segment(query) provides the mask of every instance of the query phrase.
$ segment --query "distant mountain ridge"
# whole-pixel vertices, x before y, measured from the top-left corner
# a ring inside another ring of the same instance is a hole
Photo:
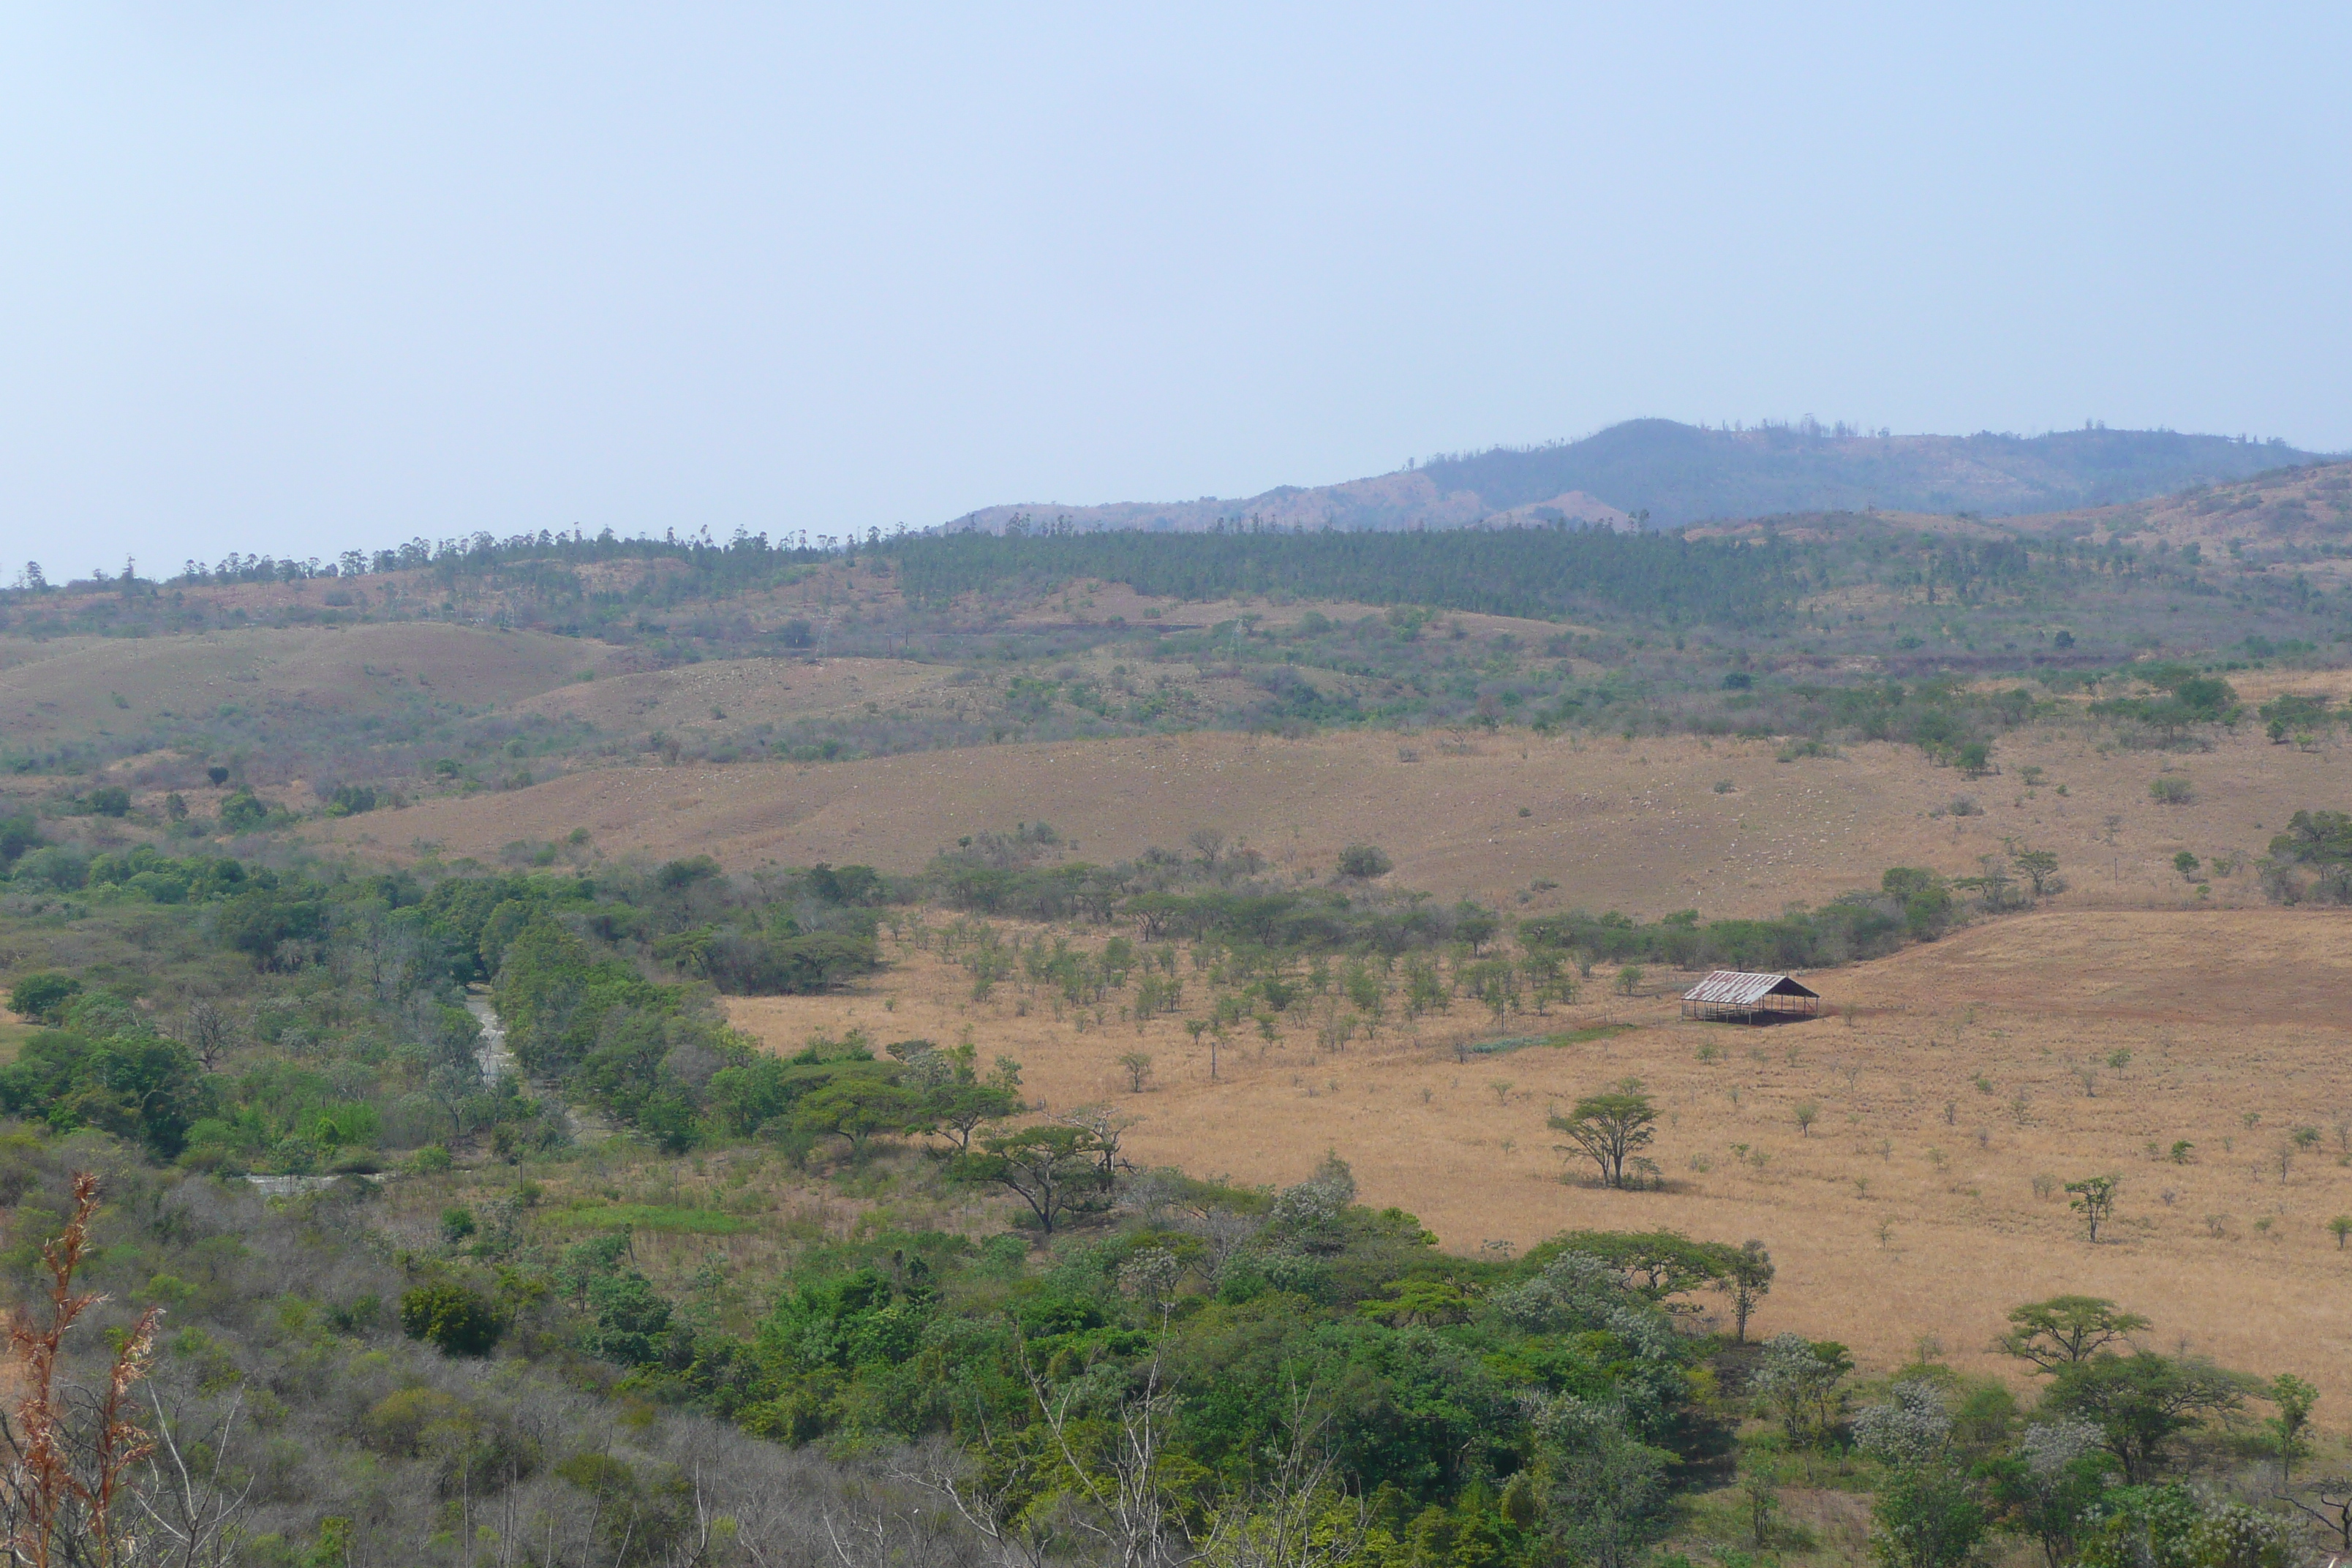
[[[1269,524],[1364,530],[1510,525],[1559,521],[1659,528],[1713,519],[1870,509],[2009,515],[2135,501],[2323,458],[2283,444],[2170,432],[2088,428],[2028,437],[1985,433],[1966,437],[1866,435],[1805,425],[1727,431],[1655,418],[1622,422],[1581,440],[1442,458],[1388,474],[1322,487],[1283,487],[1249,498],[1072,507],[1034,503],[985,508],[944,525],[998,531],[1017,518],[1045,523],[1065,518],[1077,527],[1195,531],[1241,519]]]

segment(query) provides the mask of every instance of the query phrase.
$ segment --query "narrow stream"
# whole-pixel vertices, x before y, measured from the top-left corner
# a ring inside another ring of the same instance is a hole
[[[506,1030],[490,1002],[487,988],[477,987],[468,989],[464,1004],[480,1026],[481,1033],[476,1046],[477,1059],[485,1081],[491,1084],[516,1073],[516,1059],[506,1045]]]
[[[486,1083],[494,1085],[505,1078],[522,1079],[518,1060],[507,1045],[506,1028],[491,1004],[488,987],[472,987],[467,993],[464,1004],[480,1026],[481,1033],[476,1047],[476,1057]],[[563,1103],[562,1111],[565,1123],[573,1138],[604,1138],[614,1131],[610,1121],[599,1112]]]

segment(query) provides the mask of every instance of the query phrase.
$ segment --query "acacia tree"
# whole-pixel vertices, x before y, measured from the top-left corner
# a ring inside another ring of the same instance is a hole
[[[2012,858],[2016,868],[2026,876],[2036,901],[2059,889],[2058,859],[2054,851],[2034,849],[2018,851]]]
[[[1764,1354],[1752,1378],[1752,1386],[1780,1420],[1791,1447],[1825,1447],[1834,1439],[1845,1408],[1845,1395],[1840,1384],[1854,1365],[1845,1346],[1835,1342],[1809,1342],[1795,1333],[1782,1333],[1765,1342]]]
[[[1120,1145],[1124,1131],[1135,1124],[1135,1119],[1114,1111],[1104,1106],[1086,1105],[1055,1114],[1055,1123],[1076,1130],[1088,1141],[1098,1190],[1106,1195],[1113,1189],[1117,1171],[1122,1163]]]
[[[1099,1201],[1101,1187],[1097,1180],[1101,1143],[1088,1129],[1065,1124],[1041,1124],[1004,1134],[981,1138],[981,1152],[960,1155],[950,1165],[951,1173],[964,1180],[999,1184],[1024,1199],[1045,1232],[1052,1235],[1066,1214]]]
[[[1611,1090],[1580,1099],[1566,1117],[1555,1114],[1548,1118],[1548,1126],[1571,1139],[1571,1144],[1557,1146],[1565,1153],[1572,1147],[1595,1162],[1604,1187],[1621,1188],[1625,1184],[1624,1169],[1629,1158],[1653,1142],[1657,1109],[1642,1092],[1641,1080],[1628,1077]]]
[[[969,1152],[975,1131],[981,1124],[1008,1117],[1020,1108],[1016,1095],[992,1082],[950,1084],[935,1090],[929,1097],[930,1131],[949,1139],[960,1152]]]
[[[1738,1254],[1725,1244],[1694,1241],[1676,1231],[1628,1232],[1580,1230],[1557,1237],[1559,1249],[1598,1258],[1625,1276],[1627,1283],[1651,1300],[1668,1305],[1668,1310],[1694,1310],[1671,1305],[1670,1299],[1708,1285],[1720,1286]]]
[[[898,1131],[922,1123],[925,1106],[918,1092],[883,1079],[842,1078],[805,1096],[793,1110],[793,1127],[816,1135],[836,1135],[845,1139],[853,1156],[863,1154],[867,1142],[875,1133]]]
[[[2100,1224],[2112,1215],[2121,1185],[2120,1177],[2111,1174],[2086,1177],[2083,1181],[2066,1184],[2064,1190],[2074,1196],[2070,1200],[2070,1207],[2085,1217],[2088,1227],[2088,1240],[2096,1244]]]
[[[2110,1344],[2150,1326],[2147,1319],[2122,1310],[2106,1299],[2079,1295],[2063,1295],[2017,1306],[2008,1315],[2011,1330],[1999,1338],[1995,1347],[2011,1355],[2030,1362],[2045,1373],[2087,1360]]]

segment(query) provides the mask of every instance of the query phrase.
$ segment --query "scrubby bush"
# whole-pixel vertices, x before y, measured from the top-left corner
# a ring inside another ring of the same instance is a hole
[[[415,1287],[400,1297],[399,1315],[403,1331],[411,1339],[431,1342],[450,1357],[487,1355],[501,1336],[504,1325],[490,1300],[457,1282],[443,1280]]]
[[[49,971],[26,975],[16,982],[9,993],[8,1006],[22,1018],[52,1025],[61,1022],[65,1005],[83,990],[81,980],[60,972]]]

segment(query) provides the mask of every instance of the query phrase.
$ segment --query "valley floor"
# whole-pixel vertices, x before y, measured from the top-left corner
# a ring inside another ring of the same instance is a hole
[[[2352,992],[2352,919],[2280,910],[2048,911],[1987,922],[1889,959],[1815,975],[1834,1016],[1767,1029],[1681,1021],[1676,977],[1654,974],[1641,996],[1602,996],[1604,974],[1575,1007],[1495,1021],[1469,1000],[1336,1052],[1316,1048],[1318,1004],[1297,1004],[1271,1044],[1245,1026],[1222,1049],[1213,1083],[1206,1049],[1172,1019],[1086,1026],[1009,984],[977,1004],[963,970],[902,942],[894,967],[853,995],[731,1000],[732,1020],[777,1049],[794,1049],[814,1032],[861,1027],[877,1043],[917,1035],[1019,1058],[1027,1093],[1055,1110],[1095,1101],[1131,1117],[1129,1157],[1248,1184],[1297,1182],[1330,1149],[1353,1166],[1366,1202],[1412,1210],[1454,1250],[1528,1246],[1569,1227],[1673,1228],[1710,1239],[1766,1241],[1780,1271],[1753,1332],[1795,1328],[1850,1343],[1867,1370],[1890,1370],[1928,1345],[1960,1367],[2010,1370],[1988,1347],[2010,1305],[2064,1291],[2110,1296],[2155,1320],[2150,1342],[2263,1373],[2293,1369],[2320,1384],[2336,1421],[2352,1404],[2352,1324],[2344,1315],[2352,1260],[2325,1226],[2352,1209],[2352,1066],[2342,1007]],[[1624,1077],[1638,1077],[1664,1110],[1654,1147],[1664,1191],[1605,1192],[1557,1152],[1546,1114]],[[2124,1177],[2116,1220],[2092,1247],[2062,1184],[2104,1172]],[[1601,1026],[1632,1026],[1603,1039],[1462,1057],[1457,1045]],[[1118,1058],[1139,1049],[1151,1056],[1150,1085],[1137,1094]],[[2279,1157],[2298,1125],[2318,1129],[2317,1146]]]

